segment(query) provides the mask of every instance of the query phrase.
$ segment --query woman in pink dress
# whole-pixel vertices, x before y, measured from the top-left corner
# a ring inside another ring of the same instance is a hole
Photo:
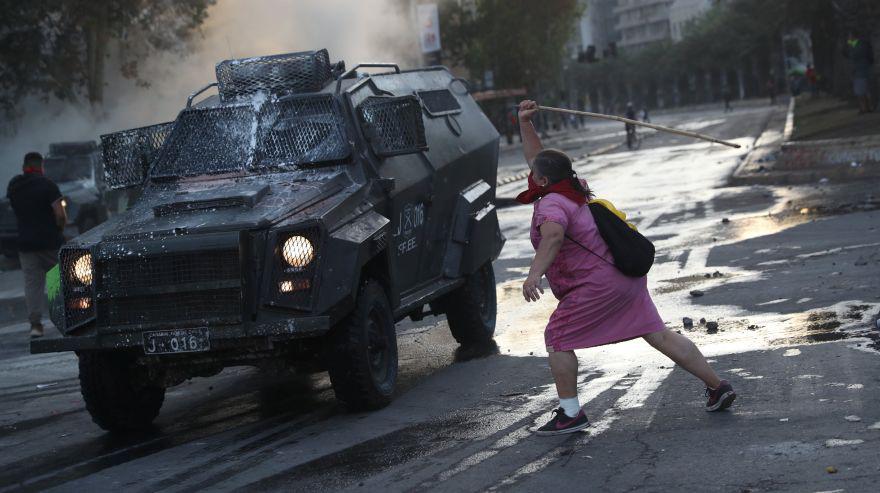
[[[535,203],[530,236],[536,253],[523,286],[525,301],[537,301],[543,293],[540,280],[546,275],[552,292],[559,302],[545,329],[545,341],[560,403],[549,422],[537,430],[538,435],[553,435],[575,432],[590,425],[579,403],[577,393],[578,362],[573,350],[619,342],[640,337],[706,384],[708,399],[706,411],[715,411],[729,408],[736,396],[730,384],[717,376],[697,347],[687,338],[666,328],[648,292],[646,277],[636,278],[623,275],[613,264],[613,258],[599,232],[587,203],[591,194],[584,181],[577,179],[570,158],[561,151],[544,148],[530,118],[538,111],[536,102],[527,100],[520,103],[519,114],[524,153],[531,170],[529,189],[517,198],[521,203]]]

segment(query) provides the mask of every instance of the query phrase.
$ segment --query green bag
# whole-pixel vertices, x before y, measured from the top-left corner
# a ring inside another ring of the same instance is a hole
[[[45,291],[50,303],[54,301],[60,291],[61,286],[59,265],[57,264],[46,273],[45,281]]]

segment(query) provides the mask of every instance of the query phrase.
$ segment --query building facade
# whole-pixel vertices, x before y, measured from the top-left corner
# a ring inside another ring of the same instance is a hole
[[[672,41],[677,42],[682,40],[689,24],[709,10],[716,3],[712,0],[675,0],[670,7],[669,14],[670,34]]]
[[[670,9],[675,0],[617,0],[614,11],[618,18],[616,29],[620,34],[619,47],[630,49],[642,47],[646,45],[671,38],[670,19]]]
[[[580,0],[583,13],[578,23],[576,32],[569,46],[569,52],[573,59],[591,52],[596,59],[602,58],[609,50],[609,46],[618,44],[620,37],[616,29],[617,17],[615,11],[617,0]]]

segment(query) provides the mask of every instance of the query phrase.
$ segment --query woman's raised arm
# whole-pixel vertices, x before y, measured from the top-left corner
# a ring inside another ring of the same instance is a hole
[[[519,105],[519,110],[518,115],[523,145],[523,151],[528,164],[531,170],[535,156],[543,149],[541,140],[531,120],[534,115],[539,111],[537,103],[531,100],[523,100]]]

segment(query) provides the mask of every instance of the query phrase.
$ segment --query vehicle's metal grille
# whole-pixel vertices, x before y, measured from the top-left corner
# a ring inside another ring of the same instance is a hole
[[[61,280],[64,308],[64,331],[68,331],[95,317],[94,288],[94,273],[93,258],[89,250],[77,249],[62,249],[59,253],[59,272]]]
[[[241,320],[241,293],[239,288],[234,288],[190,293],[176,293],[116,299],[98,302],[98,323],[102,326],[116,326],[137,325],[150,326],[160,324],[208,324],[220,321],[234,323]]]
[[[178,285],[192,283],[203,283],[220,280],[237,280],[240,276],[238,251],[234,250],[226,251],[208,251],[180,254],[168,254],[145,259],[139,257],[119,259],[112,259],[102,262],[100,287],[116,292],[121,290],[148,287]]]
[[[462,111],[459,103],[455,96],[447,89],[441,89],[439,90],[419,91],[418,94],[428,114],[435,117],[450,114],[460,113]]]
[[[117,189],[138,185],[143,181],[151,163],[155,159],[172,128],[173,122],[168,122],[114,133],[101,136],[102,153],[105,179],[110,188]]]
[[[235,60],[226,60],[216,65],[216,74],[220,98],[226,102],[261,91],[276,95],[319,91],[331,78],[332,70],[327,49],[311,51]]]
[[[241,275],[238,251],[233,249],[167,254],[147,257],[119,258],[104,259],[99,264],[97,318],[99,326],[119,326],[138,325],[147,326],[169,323],[185,323],[236,322],[241,320]]]
[[[380,156],[391,156],[416,152],[426,150],[427,148],[421,105],[415,96],[403,96],[399,97],[368,97],[358,107],[361,122],[375,153]]]

